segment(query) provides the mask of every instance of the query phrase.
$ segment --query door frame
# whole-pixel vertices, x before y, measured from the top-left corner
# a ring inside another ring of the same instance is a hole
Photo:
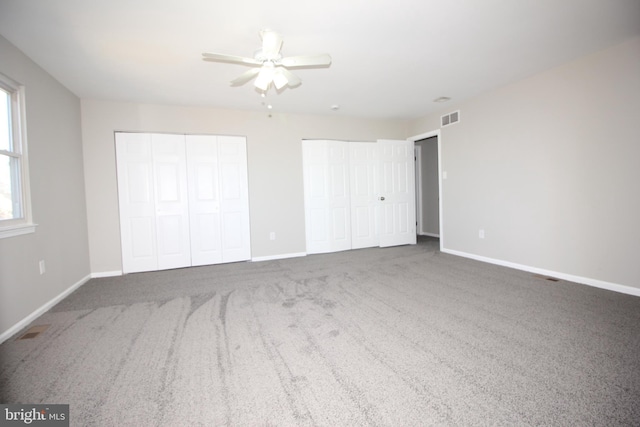
[[[444,247],[444,229],[443,202],[442,183],[443,179],[442,160],[442,138],[440,129],[436,129],[428,132],[409,137],[406,139],[414,142],[433,137],[437,137],[438,172],[439,214],[439,244],[441,252]],[[416,202],[418,199],[419,190],[416,186]]]
[[[416,207],[416,231],[418,235],[423,235],[422,218],[423,212],[422,205],[423,201],[422,194],[422,162],[421,157],[422,147],[414,144],[415,164],[415,185],[416,199],[415,203]]]

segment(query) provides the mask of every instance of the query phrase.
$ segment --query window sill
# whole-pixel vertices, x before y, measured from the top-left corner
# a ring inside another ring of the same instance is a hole
[[[26,234],[34,233],[36,228],[37,224],[29,223],[31,224],[25,224],[3,227],[0,228],[0,239],[13,237]]]

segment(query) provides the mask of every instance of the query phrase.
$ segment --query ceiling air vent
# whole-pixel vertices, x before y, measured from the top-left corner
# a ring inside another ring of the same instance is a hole
[[[456,123],[460,121],[460,110],[453,112],[443,116],[441,116],[441,127],[443,127],[451,125]]]

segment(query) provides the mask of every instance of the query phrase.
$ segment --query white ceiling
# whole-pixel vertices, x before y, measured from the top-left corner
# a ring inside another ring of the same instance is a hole
[[[81,98],[189,105],[258,110],[266,107],[251,82],[241,87],[230,87],[228,82],[248,69],[241,65],[201,61],[201,52],[210,51],[251,57],[260,45],[259,30],[267,27],[283,34],[283,56],[329,52],[334,61],[329,68],[295,70],[303,85],[277,94],[271,90],[266,102],[273,104],[275,112],[288,112],[343,115],[376,118],[412,118],[422,116],[444,106],[431,101],[440,96],[452,97],[452,103],[520,79],[640,34],[640,0],[317,0],[233,0],[228,2],[209,0],[0,0],[0,33]],[[334,103],[341,107],[337,112],[329,110]]]

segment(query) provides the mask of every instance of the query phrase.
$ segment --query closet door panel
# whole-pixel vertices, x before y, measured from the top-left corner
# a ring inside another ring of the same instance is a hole
[[[192,266],[222,263],[221,220],[219,186],[218,153],[218,144],[216,136],[204,135],[187,135],[186,140],[187,158],[188,163],[190,200],[189,204],[191,231],[191,248]]]
[[[349,142],[350,156],[351,211],[352,245],[353,249],[379,246],[377,226],[378,204],[376,189],[376,177],[378,169],[378,148],[376,143],[356,142]]]
[[[351,249],[350,195],[350,191],[348,167],[348,145],[341,142],[331,141],[329,148],[329,175],[330,181],[328,186],[330,190],[329,197],[329,206],[331,218],[330,236],[331,250],[336,251]]]
[[[316,253],[329,252],[329,227],[330,221],[327,215],[328,212],[324,209],[310,209],[310,210],[307,216],[307,253]]]
[[[246,141],[245,137],[219,136],[218,142],[220,193],[220,202],[222,218],[221,226],[222,244],[222,262],[233,262],[247,260],[251,258],[250,247],[250,228],[249,213]]]
[[[225,212],[223,219],[224,227],[223,246],[226,251],[242,250],[243,246],[243,226],[242,215],[238,212]],[[226,263],[231,261],[231,256],[228,255],[224,257]]]
[[[156,213],[156,230],[158,242],[158,269],[165,269],[185,267],[191,265],[189,226],[189,203],[187,187],[187,177],[186,156],[183,135],[157,134],[152,134],[151,139],[155,173]]]
[[[338,141],[310,141],[302,141],[305,196],[305,208],[307,253],[324,253],[351,249],[350,190],[348,167],[349,155],[347,142]]]
[[[116,155],[118,179],[118,185],[123,273],[158,270],[157,256],[156,221],[154,185],[154,172],[151,145],[151,136],[147,134],[129,133],[116,133]]]
[[[313,147],[307,154],[307,160],[310,164],[304,167],[308,171],[305,182],[307,201],[307,253],[320,253],[330,251],[330,221],[328,205],[329,194],[327,186],[329,182],[328,174],[328,169],[323,162],[327,152],[317,153],[317,147]]]
[[[198,265],[213,264],[221,262],[221,249],[220,241],[221,241],[219,224],[220,220],[219,214],[215,213],[208,214],[205,213],[201,214],[196,214],[192,216],[194,218],[193,223],[197,234],[192,241],[192,245],[198,253],[204,254],[208,252],[216,255],[208,259],[204,259],[199,262],[194,262],[194,265]],[[194,258],[194,253],[192,253],[192,261]]]
[[[144,218],[139,217],[135,218],[131,218],[125,223],[131,236],[131,245],[130,251],[132,260],[141,260],[155,258],[156,249],[155,246],[155,222],[150,218]],[[150,265],[155,269],[157,263],[154,262]]]
[[[342,207],[336,207],[331,210],[332,217],[331,220],[331,227],[333,240],[339,245],[343,245],[347,242],[350,242],[350,236],[348,232],[350,229],[349,219],[349,215],[346,208]]]

